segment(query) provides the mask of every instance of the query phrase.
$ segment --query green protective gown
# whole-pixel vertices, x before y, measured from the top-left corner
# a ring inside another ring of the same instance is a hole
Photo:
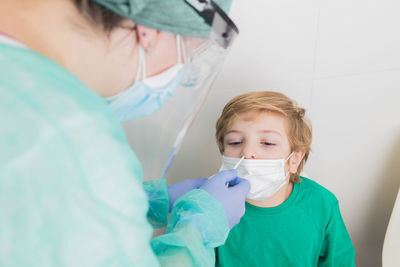
[[[167,234],[151,240],[152,228],[146,217],[149,207],[148,200],[142,185],[142,172],[139,162],[128,144],[120,125],[103,99],[89,89],[76,77],[49,59],[31,50],[0,43],[0,249],[0,266],[41,266],[204,266],[212,266],[214,262],[213,247],[223,244],[229,230],[227,220],[222,205],[203,190],[193,190],[176,202],[168,224]],[[166,220],[165,206],[168,201],[166,185],[164,182],[159,194],[149,194],[161,198],[149,200],[154,204],[149,215],[163,208],[156,221]],[[151,190],[151,182],[147,182],[146,189]]]

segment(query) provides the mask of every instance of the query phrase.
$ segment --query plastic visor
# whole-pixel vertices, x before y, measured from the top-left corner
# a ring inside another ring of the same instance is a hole
[[[227,16],[221,15],[216,11],[212,18],[212,23],[210,35],[206,38],[184,38],[184,42],[186,55],[183,80],[171,98],[165,102],[162,108],[156,113],[147,117],[141,118],[123,123],[130,144],[141,162],[145,180],[164,179],[173,160],[180,147],[187,132],[205,100],[213,83],[219,72],[233,42],[238,32],[236,27],[231,20],[226,20]]]

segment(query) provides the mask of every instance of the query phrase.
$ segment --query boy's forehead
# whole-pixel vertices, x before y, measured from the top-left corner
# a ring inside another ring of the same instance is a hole
[[[286,117],[281,114],[277,112],[271,111],[250,111],[246,112],[243,112],[235,114],[236,116],[233,117],[232,122],[238,121],[242,121],[256,123],[261,123],[265,121],[272,121],[281,122],[281,124],[285,124],[287,120]]]
[[[238,119],[246,121],[253,121],[255,120],[262,115],[267,115],[273,113],[269,111],[263,111],[253,110],[249,110],[251,111],[246,111],[238,113],[236,113],[236,119]]]
[[[227,132],[234,130],[240,130],[242,129],[233,129],[236,128],[241,128],[245,127],[247,128],[242,130],[249,130],[248,126],[251,126],[251,130],[267,131],[275,131],[286,134],[288,125],[287,119],[283,115],[276,112],[266,111],[250,111],[248,112],[244,112],[236,114],[232,118],[227,128]]]

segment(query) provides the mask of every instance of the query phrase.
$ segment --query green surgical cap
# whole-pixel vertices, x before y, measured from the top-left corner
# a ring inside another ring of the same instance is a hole
[[[141,25],[156,29],[186,36],[202,37],[207,35],[210,30],[210,26],[206,24],[202,17],[184,0],[91,0],[120,15],[125,17]],[[233,0],[214,0],[227,14],[229,10]]]

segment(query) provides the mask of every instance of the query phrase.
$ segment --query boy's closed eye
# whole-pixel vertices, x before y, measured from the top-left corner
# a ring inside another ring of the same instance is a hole
[[[265,141],[263,141],[260,143],[266,146],[275,146],[276,144],[271,142]]]
[[[227,145],[234,146],[236,146],[244,143],[242,142],[244,141],[229,141],[228,140]]]

